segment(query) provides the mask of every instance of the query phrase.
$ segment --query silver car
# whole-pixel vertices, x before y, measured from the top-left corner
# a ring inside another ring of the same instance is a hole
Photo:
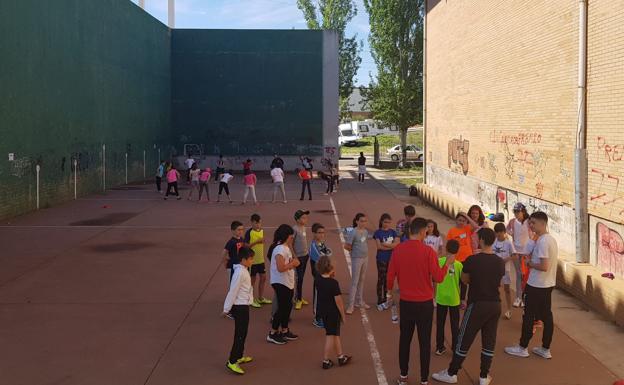
[[[423,157],[423,150],[419,147],[415,145],[406,145],[406,152],[407,160],[413,160],[422,161]],[[387,155],[394,161],[399,161],[402,155],[401,145],[397,145],[388,149],[387,150]]]

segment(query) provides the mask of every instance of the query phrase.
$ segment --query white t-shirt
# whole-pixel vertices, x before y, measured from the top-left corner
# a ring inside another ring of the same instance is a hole
[[[188,169],[190,169],[195,162],[194,160],[195,159],[189,158],[185,160],[185,163]]]
[[[271,177],[273,178],[273,182],[283,182],[284,180],[284,174],[282,169],[278,168],[275,168],[271,170]]]
[[[516,251],[521,254],[528,253],[526,249],[526,245],[529,240],[529,219],[525,220],[524,223],[521,222],[515,218],[511,220],[513,223],[512,230],[513,244]]]
[[[438,253],[443,242],[441,236],[440,236],[429,235],[425,238],[424,243],[432,248],[436,253],[437,254]]]
[[[513,244],[508,238],[500,242],[497,238],[493,245],[493,250],[497,256],[498,256],[502,259],[504,258],[508,258],[516,252]],[[505,270],[506,272],[510,271],[510,264],[508,259],[505,265]]]
[[[535,242],[535,246],[531,254],[531,264],[539,264],[542,259],[549,259],[549,267],[548,271],[542,271],[531,267],[527,284],[533,287],[540,288],[545,288],[554,287],[556,283],[557,266],[558,256],[558,248],[556,240],[549,233],[545,233]]]
[[[230,174],[228,173],[226,173],[222,175],[220,179],[221,182],[228,183],[233,179],[233,176]]]
[[[270,284],[277,283],[282,284],[290,289],[294,289],[295,283],[294,269],[291,269],[284,272],[279,272],[277,268],[277,259],[276,257],[278,254],[283,256],[285,265],[287,264],[293,259],[292,254],[290,248],[284,245],[279,245],[274,248],[271,258],[270,273]]]

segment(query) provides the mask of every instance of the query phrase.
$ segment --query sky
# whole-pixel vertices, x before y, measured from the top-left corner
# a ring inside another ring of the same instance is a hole
[[[301,12],[296,5],[296,0],[176,0],[176,13],[175,28],[237,29],[306,29],[306,24]],[[361,55],[362,63],[356,76],[355,85],[368,85],[370,78],[369,74],[377,72],[371,55],[368,40],[370,30],[368,17],[362,0],[355,0],[358,13],[347,27],[347,37],[357,33],[358,40],[362,40],[364,45]],[[146,11],[167,25],[167,8],[168,0],[145,0]],[[139,0],[129,0],[136,4]]]

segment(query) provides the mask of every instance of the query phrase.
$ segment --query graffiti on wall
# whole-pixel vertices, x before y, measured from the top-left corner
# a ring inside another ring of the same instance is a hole
[[[617,144],[609,143],[605,137],[599,136],[597,138],[597,145],[600,154],[610,162],[618,162],[624,160],[624,144]]]
[[[456,170],[463,173],[465,176],[469,170],[469,166],[468,159],[470,142],[460,136],[460,139],[451,139],[448,143],[448,167],[452,170]]]
[[[491,143],[507,144],[520,145],[537,144],[541,143],[542,139],[542,135],[538,132],[533,131],[513,133],[508,133],[505,131],[495,129],[490,131],[489,138]]]
[[[595,144],[598,151],[598,162],[591,164],[596,167],[590,168],[590,190],[589,194],[590,208],[611,219],[620,220],[624,217],[624,191],[620,190],[620,181],[624,176],[621,171],[624,166],[622,162],[624,159],[624,144],[617,144],[612,142],[607,138],[599,135],[595,140]]]
[[[624,240],[621,234],[604,223],[598,222],[596,225],[596,258],[598,266],[609,272],[611,272],[617,276],[624,277]]]

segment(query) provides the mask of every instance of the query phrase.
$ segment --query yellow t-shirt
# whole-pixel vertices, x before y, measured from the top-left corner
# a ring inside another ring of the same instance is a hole
[[[260,243],[251,247],[254,252],[253,264],[264,264],[264,243]],[[263,230],[259,230],[249,229],[247,233],[245,241],[249,244],[252,244],[257,241],[264,238]]]

